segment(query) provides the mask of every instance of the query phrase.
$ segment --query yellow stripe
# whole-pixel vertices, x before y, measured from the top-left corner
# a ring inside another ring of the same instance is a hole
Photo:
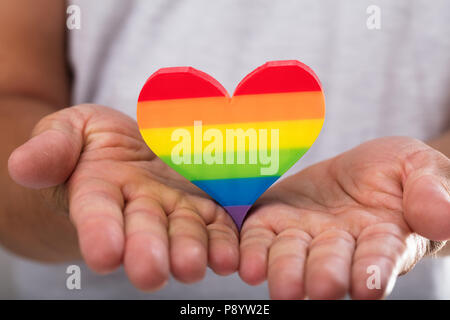
[[[229,129],[233,130],[237,129],[241,129],[245,132],[249,129],[255,129],[259,140],[259,129],[267,129],[268,148],[270,151],[271,129],[279,129],[279,149],[303,148],[311,146],[314,142],[319,134],[325,119],[310,119],[308,120],[284,121],[256,122],[215,125],[206,125],[202,126],[203,135],[209,129],[217,129],[221,132],[223,139],[223,145],[224,151],[226,146],[226,130]],[[184,129],[188,131],[191,137],[192,155],[194,152],[194,126],[174,128],[176,127],[163,128],[141,129],[140,131],[146,143],[157,155],[162,156],[170,155],[172,150],[175,145],[179,144],[181,140],[172,141],[171,137],[174,130],[180,129]],[[203,149],[211,143],[208,141],[203,141]],[[239,148],[235,142],[235,151],[243,151],[243,148]],[[244,151],[249,151],[248,138]]]

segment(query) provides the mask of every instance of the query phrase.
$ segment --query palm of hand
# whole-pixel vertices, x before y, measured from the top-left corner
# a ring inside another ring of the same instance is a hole
[[[409,147],[418,143],[412,139],[398,138],[386,138],[372,141],[337,157],[310,167],[276,185],[259,200],[252,213],[244,223],[241,233],[241,258],[240,275],[247,283],[256,284],[267,277],[271,296],[275,298],[341,298],[349,291],[354,298],[380,298],[389,292],[397,275],[410,269],[426,252],[429,241],[412,232],[405,219],[404,210],[405,206],[415,205],[412,199],[406,199],[403,191],[410,160],[416,164],[423,161],[425,152],[410,153]],[[374,272],[373,265],[379,272],[379,286],[369,278]]]
[[[148,149],[140,135],[136,122],[121,113],[108,108],[94,105],[83,105],[62,110],[43,119],[35,129],[36,135],[24,148],[44,147],[45,141],[51,141],[52,155],[49,161],[56,159],[54,177],[46,170],[44,179],[52,180],[46,185],[58,185],[42,191],[50,203],[58,203],[69,210],[71,219],[77,230],[81,252],[84,259],[91,268],[99,272],[109,272],[123,263],[130,280],[139,288],[149,290],[160,288],[168,278],[169,271],[182,282],[198,281],[203,277],[208,263],[213,270],[220,274],[227,274],[236,270],[238,266],[238,239],[236,226],[226,212],[200,190],[167,166]],[[72,167],[71,162],[76,164],[71,176],[67,169],[59,170],[61,159],[65,159],[66,167]],[[58,184],[70,176],[64,184]]]

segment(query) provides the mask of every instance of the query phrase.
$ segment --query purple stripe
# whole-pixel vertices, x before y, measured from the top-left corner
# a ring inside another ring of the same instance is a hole
[[[243,205],[241,206],[225,206],[224,208],[230,215],[234,221],[238,228],[240,230],[245,217],[247,213],[251,206],[252,205]]]

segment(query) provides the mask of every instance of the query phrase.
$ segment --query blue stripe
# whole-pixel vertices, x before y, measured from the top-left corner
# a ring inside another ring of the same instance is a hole
[[[252,205],[275,181],[279,179],[279,176],[271,176],[269,177],[239,178],[233,179],[203,180],[196,180],[191,182],[207,193],[219,203],[223,206]]]

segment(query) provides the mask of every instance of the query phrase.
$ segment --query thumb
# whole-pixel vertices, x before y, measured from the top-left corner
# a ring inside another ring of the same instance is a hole
[[[44,117],[34,128],[31,139],[13,151],[8,160],[8,168],[11,178],[17,183],[26,187],[37,189],[51,187],[62,183],[70,176],[76,165],[83,145],[83,130],[86,117],[77,107],[70,107]]]
[[[431,240],[446,240],[450,239],[450,160],[446,156],[428,146],[426,149],[415,153],[408,157],[405,161],[404,195],[403,199],[404,215],[406,220],[413,231]]]

